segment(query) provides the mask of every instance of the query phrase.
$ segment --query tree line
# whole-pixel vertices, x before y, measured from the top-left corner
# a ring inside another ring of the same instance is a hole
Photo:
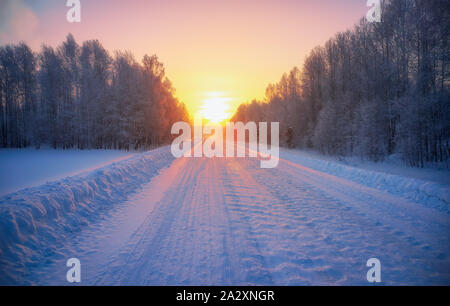
[[[316,149],[323,153],[342,156],[357,155],[377,162],[392,154],[398,154],[412,166],[423,167],[427,164],[441,163],[448,166],[450,126],[449,64],[450,48],[448,44],[450,32],[450,3],[445,0],[386,0],[383,4],[382,23],[368,23],[365,18],[351,30],[337,34],[323,45],[313,49],[307,57],[302,69],[295,67],[288,73],[283,75],[280,81],[267,87],[265,100],[241,105],[233,117],[232,121],[279,121],[282,136],[291,128],[294,132],[295,146]]]
[[[157,57],[145,55],[141,63],[137,62],[130,52],[116,52],[113,58],[98,40],[85,41],[80,47],[70,33],[64,42],[56,48],[44,45],[39,53],[34,53],[26,43],[0,46],[0,148],[17,148],[49,146],[54,148],[105,149],[138,149],[165,143],[171,140],[170,128],[175,121],[189,121],[185,106],[174,97],[174,90],[170,82],[166,77],[164,67]]]

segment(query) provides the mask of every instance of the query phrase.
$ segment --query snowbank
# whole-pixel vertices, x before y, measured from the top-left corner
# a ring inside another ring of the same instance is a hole
[[[0,198],[0,283],[9,283],[13,279],[17,278],[17,273],[27,274],[25,267],[40,264],[43,259],[56,252],[64,239],[77,232],[83,226],[91,223],[100,216],[102,211],[124,200],[132,193],[136,191],[153,177],[158,174],[159,170],[169,165],[173,159],[169,149],[166,147],[136,155],[128,159],[120,161],[92,171],[45,184],[41,186],[27,189]]]
[[[344,165],[336,161],[326,160],[308,156],[295,151],[282,149],[281,157],[285,159],[313,169],[355,182],[359,184],[394,194],[409,199],[426,206],[435,208],[450,215],[449,205],[450,201],[450,189],[448,185],[391,174]]]
[[[16,192],[22,189],[34,187],[44,184],[49,181],[55,181],[69,176],[73,176],[85,172],[100,168],[117,161],[129,158],[138,152],[129,152],[118,150],[81,150],[71,149],[69,150],[42,148],[38,150],[29,148],[27,149],[0,149],[0,198],[10,193]]]

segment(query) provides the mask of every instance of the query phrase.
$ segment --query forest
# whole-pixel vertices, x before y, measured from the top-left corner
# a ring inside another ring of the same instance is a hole
[[[174,89],[165,75],[164,67],[157,57],[145,55],[141,63],[137,62],[130,52],[116,52],[112,57],[98,40],[85,41],[80,47],[70,33],[64,42],[56,48],[44,45],[39,53],[34,53],[26,43],[0,46],[0,148],[19,148],[49,146],[54,148],[103,149],[133,149],[146,148],[166,143],[172,140],[170,130],[173,123],[180,121],[189,121],[186,107],[174,97]]]
[[[312,50],[305,60],[302,69],[295,67],[289,72],[283,75],[280,81],[267,87],[265,100],[240,105],[231,121],[279,121],[282,141],[289,129],[294,131],[293,142],[296,147],[313,149],[325,154],[340,156],[359,156],[363,159],[380,161],[394,154],[399,155],[408,164],[415,167],[422,167],[438,164],[448,168],[450,126],[449,63],[450,49],[448,44],[450,31],[450,2],[445,0],[392,0],[383,2],[381,22],[368,23],[364,17],[353,29],[337,34],[323,45]]]

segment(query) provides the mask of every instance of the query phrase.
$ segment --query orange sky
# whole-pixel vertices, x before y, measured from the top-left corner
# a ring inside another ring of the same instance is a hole
[[[157,54],[166,67],[167,74],[176,89],[177,96],[186,103],[192,114],[199,111],[204,100],[213,95],[220,95],[229,102],[231,112],[239,104],[255,98],[263,98],[268,83],[278,81],[282,74],[296,65],[300,67],[305,57],[314,46],[322,44],[335,33],[351,27],[367,13],[366,0],[209,0],[127,0],[81,0],[82,8],[81,24],[70,24],[66,20],[65,0],[2,0],[0,30],[0,40],[1,44],[25,40],[37,51],[42,43],[58,45],[70,31],[79,43],[88,39],[99,39],[108,50],[130,50],[139,61],[145,53]]]

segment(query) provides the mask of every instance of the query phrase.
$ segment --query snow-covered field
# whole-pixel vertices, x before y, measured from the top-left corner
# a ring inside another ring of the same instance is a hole
[[[423,169],[406,167],[398,159],[394,163],[390,161],[382,163],[364,162],[356,158],[348,158],[342,161],[337,161],[336,158],[295,150],[290,150],[282,149],[281,155],[284,159],[310,168],[315,170],[343,178],[356,183],[403,197],[409,199],[426,206],[438,208],[445,212],[449,213],[450,194],[449,190],[450,186],[450,171],[442,169]]]
[[[17,191],[21,189],[40,185],[49,181],[60,179],[70,175],[76,174],[82,171],[86,171],[103,166],[110,162],[124,159],[130,157],[134,154],[129,152],[116,150],[87,150],[83,151],[77,150],[64,150],[42,149],[38,150],[32,149],[0,149],[0,196]]]
[[[449,185],[441,179],[429,180],[414,175],[402,176],[397,168],[395,174],[374,171],[367,166],[363,169],[295,151],[282,150],[280,164],[276,169],[261,169],[259,160],[248,158],[186,158],[174,160],[167,146],[86,172],[0,198],[0,284],[36,284],[43,285],[66,284],[67,259],[75,257],[81,260],[82,284],[171,285],[366,285],[367,260],[376,256],[382,263],[382,284],[443,284],[450,285],[450,240]]]
[[[324,162],[331,162],[330,165],[337,165],[348,166],[365,170],[369,170],[375,172],[380,172],[386,174],[396,175],[415,179],[449,185],[450,187],[450,172],[445,165],[435,166],[432,168],[418,168],[408,167],[401,159],[399,155],[392,155],[382,162],[373,162],[365,160],[362,160],[358,157],[336,157],[323,155],[313,151],[297,150],[290,150],[281,148],[283,156],[289,156],[302,160],[308,159],[321,160],[323,165]]]

